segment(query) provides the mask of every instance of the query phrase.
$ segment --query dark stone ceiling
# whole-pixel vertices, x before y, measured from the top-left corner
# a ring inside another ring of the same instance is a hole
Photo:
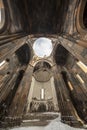
[[[31,34],[42,33],[47,33],[51,34],[60,33],[62,29],[64,21],[66,14],[66,10],[68,9],[67,5],[68,7],[68,1],[70,0],[64,0],[66,1],[60,0],[21,0],[21,3],[20,0],[15,0],[15,2],[18,7],[19,10],[20,8],[21,13],[26,16],[26,19],[28,23],[28,27],[30,31]]]

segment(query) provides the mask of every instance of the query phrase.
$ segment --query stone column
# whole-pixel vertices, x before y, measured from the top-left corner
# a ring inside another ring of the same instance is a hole
[[[11,116],[19,116],[17,117],[22,116],[27,104],[28,92],[29,94],[32,79],[33,67],[30,65],[28,65],[28,66],[22,80],[19,86],[14,98],[12,103],[10,107],[9,114]]]

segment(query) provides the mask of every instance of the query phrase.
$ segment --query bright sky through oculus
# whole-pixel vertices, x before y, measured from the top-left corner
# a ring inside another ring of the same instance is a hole
[[[50,39],[42,37],[43,38],[38,38],[34,43],[33,47],[35,54],[39,57],[43,57],[41,58],[46,57],[50,56],[51,53],[53,48],[52,45],[52,43]]]

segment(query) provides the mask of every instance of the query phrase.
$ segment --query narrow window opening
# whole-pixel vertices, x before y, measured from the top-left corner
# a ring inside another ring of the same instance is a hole
[[[73,87],[70,81],[68,81],[68,85],[71,91],[73,91]]]
[[[5,14],[4,5],[2,0],[0,0],[0,29],[2,29],[4,25],[5,21]]]
[[[78,64],[77,65],[86,73],[87,73],[87,66],[83,63],[80,61],[76,63]]]
[[[83,18],[83,23],[86,29],[87,27],[87,1],[84,9]]]
[[[81,83],[84,84],[84,82],[80,75],[78,73],[76,76]]]
[[[7,62],[5,60],[0,63],[0,67],[1,67]]]
[[[45,89],[43,87],[41,90],[41,100],[44,100],[45,98]]]

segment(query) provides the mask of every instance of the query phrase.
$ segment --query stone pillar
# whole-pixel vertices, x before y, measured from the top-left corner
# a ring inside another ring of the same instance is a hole
[[[55,111],[59,111],[58,102],[56,93],[54,81],[54,77],[52,77],[50,83],[51,81],[51,86],[53,98],[54,108]]]
[[[28,94],[30,90],[31,83],[32,79],[33,67],[30,65],[28,65],[28,66],[25,73],[23,78],[19,86],[14,98],[12,103],[10,107],[9,114],[11,116],[22,116],[24,111],[25,111],[26,106],[27,104],[27,100]]]
[[[33,78],[32,76],[32,80],[29,93],[28,93],[27,106],[27,112],[31,111],[30,110],[30,104],[32,100],[33,93],[35,82],[34,76]]]

